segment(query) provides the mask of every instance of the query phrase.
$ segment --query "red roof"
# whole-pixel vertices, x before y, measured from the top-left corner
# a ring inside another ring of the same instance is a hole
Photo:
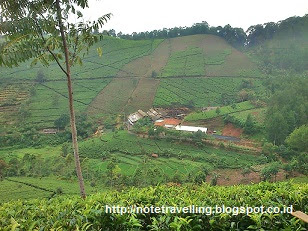
[[[181,122],[182,121],[178,119],[168,118],[160,122],[155,122],[155,124],[153,125],[158,126],[172,125],[174,126],[179,125]]]

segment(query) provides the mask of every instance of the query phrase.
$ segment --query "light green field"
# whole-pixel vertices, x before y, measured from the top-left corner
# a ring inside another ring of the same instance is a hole
[[[25,154],[30,154],[43,157],[45,158],[52,157],[60,155],[61,149],[61,147],[59,146],[54,147],[50,146],[46,146],[42,148],[37,148],[31,147],[20,149],[15,149],[14,147],[8,148],[1,148],[0,151],[0,159],[8,160],[14,157],[18,158],[22,158]]]
[[[22,199],[45,198],[50,198],[53,193],[49,192],[50,191],[55,191],[60,188],[63,194],[70,195],[79,195],[79,187],[77,179],[71,180],[67,180],[61,179],[57,177],[44,177],[40,178],[36,177],[11,177],[7,180],[5,179],[1,182],[0,193],[0,203],[5,202],[12,200]],[[88,194],[96,193],[96,192],[105,190],[102,186],[91,187],[90,184],[86,179],[85,184],[85,188]],[[44,189],[42,189],[40,189],[22,183],[29,183],[30,184]],[[19,181],[17,182],[13,182],[9,180]],[[45,189],[49,191],[46,191],[42,190]],[[24,182],[19,184],[18,182]]]
[[[245,102],[234,104],[237,106],[234,108],[231,107],[233,106],[228,106],[220,107],[220,113],[217,113],[216,110],[212,110],[204,112],[194,112],[186,116],[185,119],[187,121],[204,120],[213,118],[224,115],[237,112],[240,111],[246,111],[255,107],[255,106],[250,103],[249,101],[245,101]]]
[[[257,125],[262,126],[262,125],[264,122],[265,118],[266,108],[256,108],[258,109],[253,109],[239,112],[233,113],[232,114],[233,117],[239,121],[240,121],[240,123],[244,124],[246,120],[248,115],[250,114],[254,120],[257,124]]]

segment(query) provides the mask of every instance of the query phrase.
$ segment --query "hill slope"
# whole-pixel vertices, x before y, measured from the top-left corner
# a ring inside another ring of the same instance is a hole
[[[87,112],[92,117],[108,114],[130,113],[138,109],[146,110],[153,106],[161,106],[184,105],[191,103],[198,107],[213,105],[219,105],[223,103],[221,96],[225,95],[232,101],[237,100],[237,92],[242,81],[247,78],[252,78],[256,85],[260,85],[259,80],[260,74],[255,64],[251,62],[247,56],[229,45],[222,38],[212,35],[195,35],[163,40],[148,40],[132,41],[105,37],[102,43],[96,45],[85,59],[82,67],[77,66],[73,68],[75,105],[78,112]],[[67,113],[67,97],[66,80],[55,64],[46,68],[38,66],[31,68],[28,63],[12,69],[3,68],[0,72],[1,84],[0,112],[1,124],[9,125],[17,121],[27,122],[31,124],[35,123],[42,127],[52,127],[54,120]],[[103,58],[99,58],[95,53],[95,47],[103,46]],[[11,88],[15,88],[13,96],[4,92]],[[38,71],[43,73],[43,80],[38,80]]]

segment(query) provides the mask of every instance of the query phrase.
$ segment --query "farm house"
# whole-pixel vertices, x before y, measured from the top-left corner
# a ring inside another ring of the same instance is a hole
[[[154,124],[156,126],[162,126],[168,128],[174,128],[181,123],[181,120],[177,119],[169,118],[165,118],[167,119],[156,120]]]
[[[133,125],[139,120],[145,117],[147,117],[151,118],[152,121],[155,121],[161,118],[162,116],[162,115],[152,108],[145,113],[144,111],[140,110],[136,111],[138,112],[133,113],[128,116],[128,120],[129,124]]]
[[[133,113],[128,116],[128,120],[129,124],[134,125],[134,123],[135,123],[139,120],[147,116],[147,114],[141,110],[136,111],[138,112]]]
[[[163,117],[162,116],[162,115],[152,108],[147,111],[147,115],[151,118],[152,121],[155,121]]]

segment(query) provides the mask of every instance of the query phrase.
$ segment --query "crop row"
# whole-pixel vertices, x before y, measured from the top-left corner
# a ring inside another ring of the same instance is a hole
[[[179,51],[172,54],[162,72],[161,76],[167,77],[168,76],[186,76],[201,75],[205,75],[205,71],[206,65],[219,65],[223,63],[227,55],[231,54],[231,50],[229,49],[209,55],[210,54],[204,54],[201,48],[195,47],[191,47],[184,51]]]
[[[166,79],[162,79],[155,98],[154,105],[157,106],[165,106],[170,105],[170,101],[171,102],[182,104],[186,104],[190,101],[194,101],[194,106],[201,107],[211,105],[213,106],[222,104],[222,96],[230,99],[231,101],[235,99],[242,79],[238,78],[224,78],[216,77],[214,78],[186,78]]]
[[[117,134],[112,134],[103,136],[102,139],[96,139],[89,141],[85,141],[80,144],[80,155],[85,158],[101,158],[110,156],[111,153],[119,153],[124,154],[127,156],[138,156],[149,155],[153,153],[156,153],[163,157],[171,158],[171,157],[195,161],[201,161],[217,167],[220,166],[226,168],[238,168],[247,164],[253,164],[263,159],[252,155],[242,155],[235,152],[223,150],[219,150],[209,147],[202,148],[191,145],[168,142],[165,140],[160,140],[142,139],[124,132],[120,132]]]

